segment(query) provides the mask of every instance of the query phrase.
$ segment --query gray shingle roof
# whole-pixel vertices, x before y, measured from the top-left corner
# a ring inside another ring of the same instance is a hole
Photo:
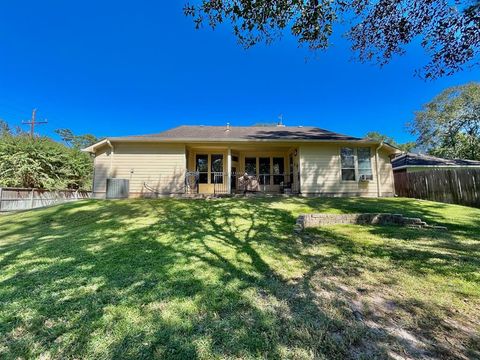
[[[82,150],[88,152],[94,153],[96,148],[110,142],[183,142],[213,142],[272,141],[310,141],[314,142],[319,141],[334,142],[338,141],[353,142],[359,142],[363,144],[380,144],[380,141],[366,138],[360,138],[337,133],[323,129],[312,127],[295,126],[290,127],[282,126],[249,126],[242,127],[230,126],[227,130],[227,126],[181,126],[156,134],[114,137],[108,137]],[[398,149],[387,143],[383,143],[385,149],[392,153],[398,152]]]
[[[212,140],[230,140],[234,139],[243,140],[363,140],[359,138],[341,134],[318,128],[312,127],[260,126],[237,127],[230,126],[228,131],[226,126],[181,126],[156,134],[136,136],[126,138],[132,138],[167,139],[174,140],[178,139],[199,140],[211,139]]]
[[[454,167],[463,166],[480,166],[480,161],[467,160],[459,159],[447,159],[426,155],[412,153],[408,153],[397,157],[392,160],[392,164],[393,170],[400,167],[417,166],[450,166]]]

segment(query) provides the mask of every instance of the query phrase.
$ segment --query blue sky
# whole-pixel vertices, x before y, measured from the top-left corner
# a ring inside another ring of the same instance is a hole
[[[372,64],[362,64],[351,60],[353,55],[346,42],[339,34],[333,38],[333,47],[326,51],[313,54],[296,43],[288,34],[271,46],[261,45],[245,51],[238,45],[229,28],[195,30],[192,21],[182,14],[184,0],[158,1],[80,1],[4,1],[0,6],[0,118],[14,126],[29,118],[32,107],[38,107],[38,118],[48,118],[49,123],[38,128],[39,133],[51,136],[56,128],[70,128],[76,133],[92,133],[98,136],[154,133],[182,124],[224,125],[229,122],[233,125],[249,125],[261,122],[275,122],[281,113],[287,125],[312,125],[360,137],[370,130],[382,131],[402,142],[413,139],[405,130],[405,123],[413,118],[413,113],[444,88],[480,79],[479,69],[466,71],[451,77],[426,82],[412,75],[426,60],[422,49],[411,47],[407,55],[382,68]]]

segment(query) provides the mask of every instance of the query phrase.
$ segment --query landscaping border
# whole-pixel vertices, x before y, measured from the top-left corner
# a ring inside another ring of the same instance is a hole
[[[414,218],[406,217],[401,214],[379,213],[364,213],[342,214],[310,213],[312,214],[303,214],[298,217],[296,222],[295,231],[299,232],[307,228],[313,228],[328,225],[346,224],[365,225],[393,225],[404,226],[412,228],[425,228],[447,230],[447,228],[443,226],[436,226],[427,224],[426,222],[419,218]]]

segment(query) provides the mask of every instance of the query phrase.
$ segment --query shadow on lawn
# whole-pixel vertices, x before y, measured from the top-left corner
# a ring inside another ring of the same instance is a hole
[[[342,234],[342,229],[337,227],[329,227],[310,229],[303,234],[303,240],[306,247],[313,243],[334,246],[341,250],[342,256],[337,259],[337,265],[344,269],[353,263],[360,273],[366,270],[376,272],[384,272],[384,267],[375,268],[376,259],[382,260],[381,264],[388,262],[415,277],[430,274],[440,275],[444,278],[465,280],[473,284],[479,283],[480,249],[458,242],[452,233],[432,230],[423,230],[385,226],[363,226],[361,230],[378,236],[385,241],[362,244],[352,240],[346,235]],[[394,340],[404,346],[406,353],[414,357],[457,358],[475,358],[480,356],[480,341],[474,320],[467,325],[456,321],[452,309],[411,298],[393,297],[389,299],[378,293],[378,288],[363,289],[360,295],[373,298],[376,306],[368,317],[368,323],[373,328],[385,329]],[[405,331],[394,322],[394,312],[403,314],[407,317],[415,317],[415,326]],[[384,275],[381,284],[390,286],[398,283],[398,278]],[[467,301],[470,294],[457,290],[456,292]],[[326,277],[335,275],[337,268],[332,271],[323,271]],[[370,259],[368,263],[355,261],[359,257]],[[348,296],[353,300],[356,294],[352,293]],[[448,334],[455,334],[449,341]],[[444,246],[453,242],[453,246]],[[328,287],[329,283],[322,285]]]
[[[294,284],[278,275],[262,258],[255,246],[265,247],[265,251],[279,252],[287,258],[306,261],[290,235],[294,219],[288,212],[271,210],[259,203],[246,201],[242,203],[242,222],[235,223],[230,204],[223,202],[161,200],[138,203],[122,202],[103,203],[97,210],[89,208],[86,203],[52,209],[34,221],[28,217],[17,222],[18,226],[12,231],[3,232],[3,236],[25,236],[18,242],[2,245],[1,269],[13,274],[2,281],[2,297],[9,310],[0,326],[1,344],[8,357],[38,357],[41,349],[48,350],[53,357],[109,357],[148,358],[152,357],[187,358],[218,356],[250,357],[265,356],[276,358],[289,355],[306,356],[328,354],[338,358],[348,356],[350,350],[344,341],[353,346],[361,340],[361,336],[335,340],[326,334],[354,333],[352,329],[361,328],[353,319],[333,319],[316,306],[306,285]],[[147,220],[144,225],[135,226],[130,219]],[[74,208],[72,215],[65,215]]]
[[[355,260],[355,255],[367,252],[370,257],[390,257],[415,271],[422,271],[431,256],[424,250],[404,250],[395,246],[365,250],[335,233],[322,232],[322,236],[342,251],[330,254],[312,255],[305,252],[305,243],[291,233],[296,218],[288,211],[267,206],[278,200],[264,199],[206,201],[205,200],[163,200],[111,202],[83,202],[50,209],[34,220],[32,216],[16,221],[14,229],[1,232],[3,237],[20,235],[24,239],[0,245],[0,269],[10,274],[1,283],[0,293],[6,306],[5,319],[0,325],[0,353],[10,357],[38,357],[42,350],[48,350],[53,357],[152,358],[269,357],[326,358],[387,357],[385,345],[395,336],[385,332],[380,333],[355,318],[348,300],[353,295],[343,288],[333,286],[334,298],[323,296],[313,284],[313,280],[323,276],[355,276],[361,274],[363,265]],[[459,270],[453,265],[441,262],[427,269],[445,275]],[[352,210],[351,204],[318,202],[311,202],[311,207],[336,206],[341,210]],[[391,228],[375,228],[371,232],[383,236],[394,235]],[[436,353],[433,343],[426,352]],[[284,273],[282,266],[292,267]],[[414,238],[419,231],[408,235]],[[451,241],[447,233],[445,242]],[[436,341],[432,334],[428,340]]]
[[[452,231],[459,235],[468,236],[480,241],[480,218],[472,216],[468,217],[468,211],[478,213],[478,209],[462,206],[421,200],[408,198],[358,198],[309,198],[305,201],[309,208],[320,212],[334,209],[344,213],[363,213],[380,212],[393,214],[398,213],[408,217],[417,217],[431,224],[446,226]],[[458,217],[463,218],[460,224],[457,218],[453,218],[448,216],[445,209],[455,207]]]

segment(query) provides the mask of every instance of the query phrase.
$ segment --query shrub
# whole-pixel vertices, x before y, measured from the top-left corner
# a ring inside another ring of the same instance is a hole
[[[54,189],[66,188],[73,189],[91,189],[93,166],[91,157],[75,148],[70,148],[47,137],[31,137],[23,133],[15,135],[4,131],[0,138],[0,186]]]

